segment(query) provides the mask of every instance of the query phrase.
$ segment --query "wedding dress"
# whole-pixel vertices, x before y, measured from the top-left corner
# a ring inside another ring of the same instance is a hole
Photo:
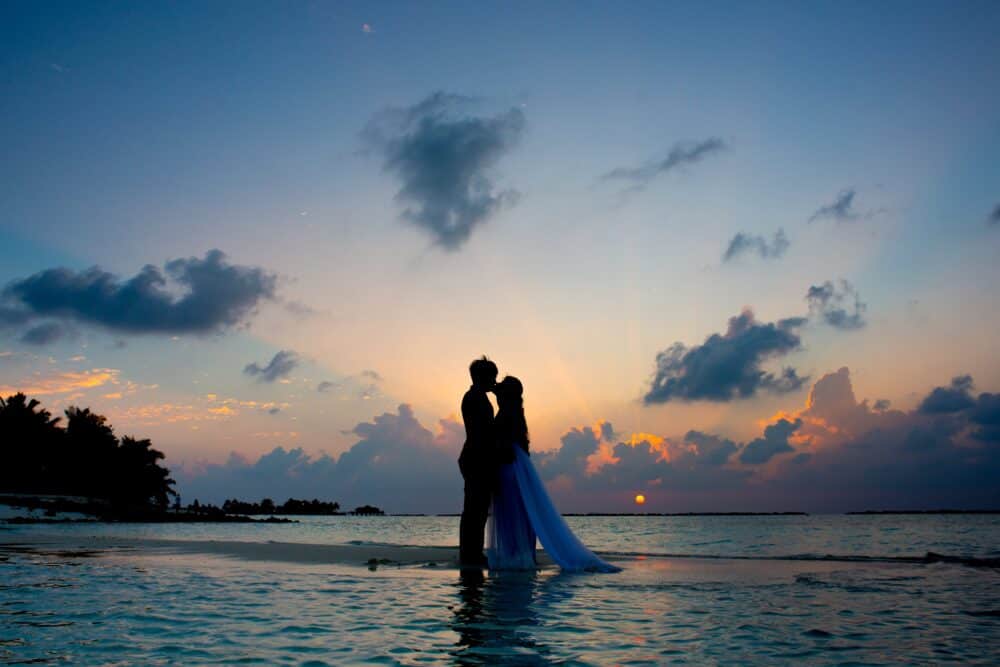
[[[514,445],[514,463],[499,466],[499,488],[494,494],[487,530],[487,555],[490,570],[535,569],[535,551],[536,537],[546,552],[564,571],[617,572],[621,569],[600,559],[577,538],[554,506],[528,455],[521,447]]]

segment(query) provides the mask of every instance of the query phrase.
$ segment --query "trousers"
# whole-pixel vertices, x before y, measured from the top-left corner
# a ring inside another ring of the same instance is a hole
[[[482,559],[485,534],[485,526],[488,518],[493,486],[490,476],[482,471],[474,470],[460,462],[460,467],[464,480],[464,500],[460,523],[460,559],[467,563],[478,563]]]

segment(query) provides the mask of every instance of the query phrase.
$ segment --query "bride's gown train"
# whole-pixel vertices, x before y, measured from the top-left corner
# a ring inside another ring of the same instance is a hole
[[[519,446],[513,446],[514,462],[500,467],[499,490],[494,496],[487,534],[487,555],[490,569],[535,569],[535,541],[536,537],[546,552],[563,570],[576,571],[617,572],[619,568],[600,559],[577,538],[554,506],[528,455]]]

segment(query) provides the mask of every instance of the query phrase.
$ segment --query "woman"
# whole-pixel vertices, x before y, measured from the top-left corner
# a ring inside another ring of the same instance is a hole
[[[536,536],[550,557],[564,570],[614,572],[620,569],[603,561],[583,545],[573,533],[555,508],[530,459],[528,431],[523,408],[523,386],[517,378],[508,375],[495,389],[499,408],[494,424],[497,441],[497,453],[499,465],[497,485],[493,495],[492,510],[488,524],[487,553],[490,569],[534,569]]]

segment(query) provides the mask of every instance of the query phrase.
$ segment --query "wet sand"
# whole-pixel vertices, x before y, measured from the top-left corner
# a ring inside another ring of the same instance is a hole
[[[270,564],[348,568],[458,571],[458,547],[432,546],[411,546],[371,543],[349,544],[315,544],[269,541],[260,542],[227,540],[190,540],[101,536],[37,535],[0,535],[0,557],[9,552],[31,553],[48,558],[81,558],[92,557],[167,560],[192,566],[235,560],[271,568]],[[893,563],[869,562],[729,558],[686,556],[625,555],[602,553],[602,557],[634,573],[645,572],[661,581],[690,582],[756,580],[786,580],[804,572],[827,572],[837,570],[894,567]],[[539,570],[555,573],[560,570],[543,551],[539,550],[537,556]]]
[[[368,566],[372,564],[402,566],[431,566],[445,568],[459,568],[457,547],[409,546],[378,544],[350,544],[334,545],[297,543],[199,540],[179,540],[93,536],[70,536],[42,535],[31,536],[0,536],[0,551],[24,549],[42,553],[49,552],[56,554],[80,552],[96,555],[106,552],[134,551],[159,555],[206,555],[236,558],[249,561],[264,561],[313,565],[349,565]],[[538,554],[539,567],[552,566],[551,560],[541,550]]]

